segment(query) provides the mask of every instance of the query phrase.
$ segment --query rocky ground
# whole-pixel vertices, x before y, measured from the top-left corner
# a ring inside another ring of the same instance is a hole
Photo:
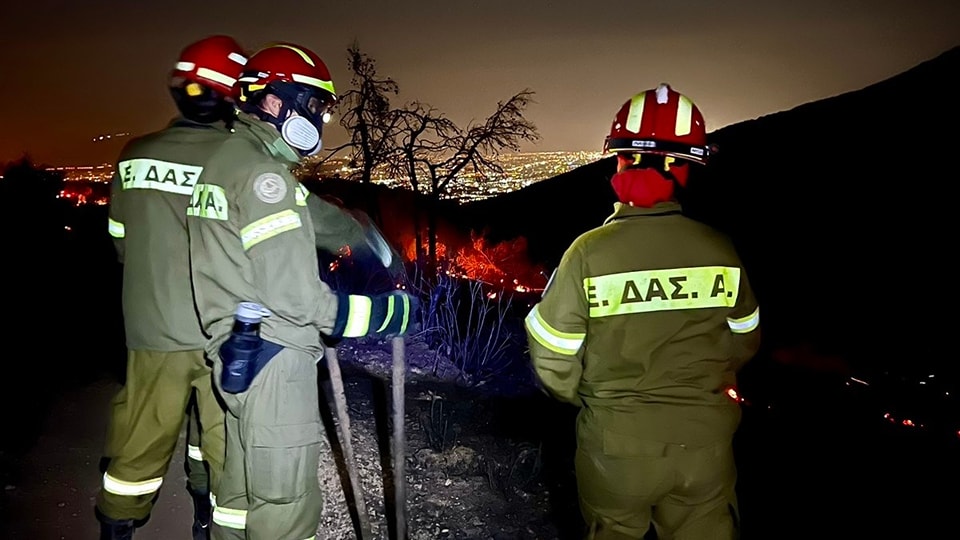
[[[547,401],[535,393],[522,392],[494,397],[456,384],[463,380],[457,369],[416,341],[406,349],[405,458],[407,534],[411,540],[450,538],[475,539],[548,539],[564,537],[554,519],[554,495],[538,429],[519,428],[512,437],[503,432],[512,428],[497,419],[506,413],[525,420],[532,411],[530,403]],[[344,344],[337,349],[344,374],[354,450],[374,538],[393,538],[395,510],[393,472],[390,459],[391,415],[391,353],[389,343],[367,342],[361,346]],[[340,447],[324,453],[319,475],[326,497],[321,530],[331,538],[359,538],[344,494]],[[333,393],[327,380],[323,385],[328,397]],[[337,416],[332,411],[325,416],[334,424]],[[575,504],[568,491],[567,504]],[[513,388],[524,388],[521,380]],[[555,489],[563,491],[562,480]],[[333,428],[340,439],[340,429]]]

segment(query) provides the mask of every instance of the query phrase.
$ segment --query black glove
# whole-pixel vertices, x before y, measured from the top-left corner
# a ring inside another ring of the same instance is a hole
[[[336,319],[331,338],[394,335],[399,336],[407,333],[410,329],[419,306],[415,297],[404,292],[397,291],[374,296],[354,295],[338,293],[338,306]]]

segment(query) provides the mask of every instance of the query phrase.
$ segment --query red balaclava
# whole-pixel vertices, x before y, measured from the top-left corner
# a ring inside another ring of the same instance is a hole
[[[682,187],[686,185],[689,172],[686,161],[656,154],[630,153],[617,153],[617,172],[611,179],[612,186],[620,202],[637,207],[653,207],[658,203],[672,200],[674,196],[674,180]]]

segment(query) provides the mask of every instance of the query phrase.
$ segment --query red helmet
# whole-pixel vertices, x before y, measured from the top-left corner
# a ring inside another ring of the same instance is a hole
[[[249,102],[260,91],[271,85],[275,91],[285,83],[291,83],[310,88],[321,101],[328,107],[336,102],[336,93],[329,70],[320,57],[308,49],[294,44],[282,42],[269,45],[259,50],[251,56],[239,80],[239,99],[241,103]]]
[[[655,89],[647,90],[634,96],[622,105],[612,124],[610,134],[606,137],[603,150],[605,154],[619,152],[660,154],[705,165],[709,152],[706,142],[706,128],[701,112],[689,98],[675,91],[667,83],[662,83]]]
[[[286,142],[304,156],[315,155],[322,147],[321,137],[324,125],[330,118],[330,110],[337,100],[336,93],[328,68],[317,54],[303,47],[289,43],[273,43],[253,54],[238,81],[240,108],[275,126]],[[261,106],[263,95],[277,96],[282,104],[279,114],[267,113]]]
[[[171,78],[182,78],[214,90],[224,97],[235,97],[235,83],[248,60],[243,49],[233,38],[223,35],[215,35],[207,37],[189,45],[183,49],[171,74]]]

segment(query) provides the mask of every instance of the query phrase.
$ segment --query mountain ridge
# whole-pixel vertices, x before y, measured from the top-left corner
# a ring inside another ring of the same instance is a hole
[[[950,157],[960,143],[957,127],[960,116],[949,98],[960,94],[954,75],[960,68],[960,45],[899,74],[859,89],[724,127],[708,134],[708,142],[719,147],[707,168],[695,168],[681,200],[688,215],[712,225],[731,236],[741,252],[773,333],[785,340],[799,340],[812,333],[831,346],[859,347],[858,354],[905,355],[935,355],[943,353],[945,342],[926,338],[930,331],[950,332],[946,322],[915,315],[936,310],[945,297],[915,293],[920,276],[936,275],[949,265],[949,234],[953,202],[937,193],[959,177]],[[580,234],[603,223],[615,199],[608,182],[615,170],[614,159],[609,157],[508,194],[464,205],[463,215],[475,228],[488,230],[493,239],[526,236],[531,259],[552,268],[567,246]],[[895,339],[880,344],[870,336],[885,328],[896,328]],[[892,282],[905,291],[898,296]]]

